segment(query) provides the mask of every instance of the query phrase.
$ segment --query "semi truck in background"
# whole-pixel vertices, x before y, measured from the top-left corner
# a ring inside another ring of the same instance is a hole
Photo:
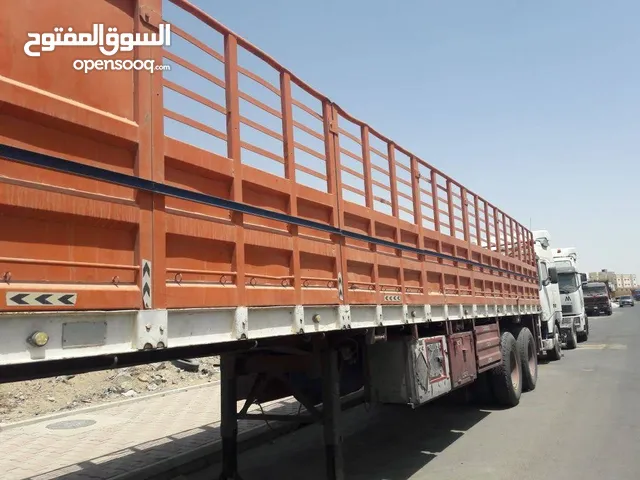
[[[611,290],[608,282],[596,281],[590,281],[583,285],[583,290],[586,314],[589,316],[604,314],[608,316],[612,315],[613,311],[612,298]]]
[[[561,328],[562,318],[562,313],[557,270],[555,266],[550,243],[551,237],[548,231],[544,230],[533,231],[534,244],[539,280],[539,294],[542,311],[541,320],[541,331],[543,350],[548,358],[555,361],[560,360],[562,356],[562,332]]]
[[[582,280],[583,276],[579,271],[578,266],[577,249],[572,247],[554,249],[553,256],[558,275],[558,285],[561,298],[562,318],[561,327],[565,335],[563,341],[569,349],[577,348],[577,341],[587,341],[589,333],[588,317],[586,313],[582,288]]]

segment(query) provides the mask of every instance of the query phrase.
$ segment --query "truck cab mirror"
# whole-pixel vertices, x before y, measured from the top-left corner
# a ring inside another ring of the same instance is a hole
[[[557,284],[558,282],[558,276],[557,271],[555,267],[549,267],[548,271],[549,275],[549,280],[551,284]]]

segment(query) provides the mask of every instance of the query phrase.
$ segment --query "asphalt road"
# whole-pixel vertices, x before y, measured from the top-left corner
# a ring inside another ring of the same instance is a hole
[[[414,411],[403,407],[379,407],[367,412],[363,406],[345,413],[343,419],[347,480],[458,480],[464,478],[484,480],[594,479],[601,480],[637,480],[640,476],[640,371],[640,305],[615,310],[611,317],[590,318],[591,334],[588,342],[580,344],[577,350],[567,351],[561,361],[540,365],[538,386],[535,391],[524,394],[518,407],[506,410],[446,405],[428,405]],[[240,455],[240,472],[244,480],[285,480],[289,479],[324,480],[324,454],[321,429],[315,425]],[[216,479],[221,467],[215,466],[190,476],[189,480]]]

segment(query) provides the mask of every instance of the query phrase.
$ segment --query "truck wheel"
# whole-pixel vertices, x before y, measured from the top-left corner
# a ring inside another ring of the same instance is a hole
[[[520,358],[518,354],[517,342],[513,335],[509,332],[504,332],[501,337],[501,345],[502,363],[497,367],[491,370],[491,377],[490,377],[493,393],[498,403],[505,406],[512,407],[518,405],[522,391],[522,371]]]
[[[573,324],[569,330],[567,337],[566,348],[570,350],[577,348],[577,333],[575,327]]]
[[[538,373],[537,352],[534,338],[531,332],[527,327],[522,327],[518,333],[516,338],[518,353],[521,363],[523,391],[530,391],[534,390],[537,382]]]
[[[589,317],[585,318],[585,324],[584,331],[578,333],[578,339],[580,342],[584,342],[588,340],[589,330],[589,323],[588,318]]]
[[[607,312],[607,316],[611,316],[613,312],[613,310],[611,307]]]
[[[562,354],[560,336],[558,327],[555,324],[553,332],[554,345],[552,350],[548,351],[547,355],[550,361],[557,361],[562,358]]]

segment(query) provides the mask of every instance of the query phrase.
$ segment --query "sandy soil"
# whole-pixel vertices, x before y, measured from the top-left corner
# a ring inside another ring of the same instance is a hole
[[[219,356],[196,359],[200,362],[198,372],[191,372],[178,367],[171,362],[164,362],[134,367],[88,373],[72,376],[65,376],[5,384],[0,384],[0,423],[7,423],[61,411],[67,411],[92,405],[141,396],[182,387],[216,381],[219,377]]]

